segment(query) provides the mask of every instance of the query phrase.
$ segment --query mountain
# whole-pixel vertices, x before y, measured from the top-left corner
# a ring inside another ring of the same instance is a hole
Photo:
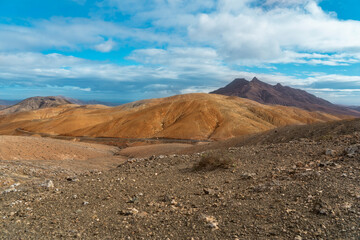
[[[121,104],[119,104],[113,103],[100,101],[94,100],[81,100],[68,97],[64,96],[58,96],[56,97],[62,98],[74,104],[81,105],[98,105],[113,106],[117,106]]]
[[[360,112],[356,111],[352,109],[336,105],[315,96],[303,90],[291,88],[292,87],[283,86],[279,83],[274,86],[263,82],[254,77],[251,81],[241,78],[236,79],[224,87],[210,93],[214,94],[218,94],[230,96],[236,96],[253,100],[263,104],[275,105],[292,106],[300,108],[309,111],[319,111],[339,115],[345,115],[360,116]]]
[[[13,105],[21,101],[19,100],[0,100],[0,105],[9,105],[7,106],[12,105]]]
[[[0,110],[4,109],[10,106],[18,103],[19,102],[21,101],[19,100],[0,100]]]
[[[39,109],[46,108],[54,107],[66,104],[71,104],[71,102],[64,99],[64,98],[51,96],[49,97],[34,97],[28,98],[12,106],[6,108],[0,111],[0,115],[27,111]]]
[[[57,135],[103,137],[132,138],[161,138],[184,139],[196,139],[200,140],[209,139],[218,140],[260,132],[286,125],[300,125],[341,119],[340,117],[325,113],[307,111],[292,107],[264,105],[248,99],[211,94],[186,94],[165,98],[144,100],[115,107],[109,107],[98,105],[88,105],[84,106],[74,105],[64,105],[53,108],[49,108],[7,115],[0,117],[0,134],[16,134],[16,129],[20,128],[33,133],[45,133]]]
[[[360,106],[349,106],[351,107],[348,107],[352,109],[360,112]]]

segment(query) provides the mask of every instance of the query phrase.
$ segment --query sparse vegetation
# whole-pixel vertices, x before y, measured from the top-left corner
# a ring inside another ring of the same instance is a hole
[[[208,151],[210,152],[203,153],[199,162],[196,163],[193,167],[195,171],[205,170],[209,170],[209,171],[217,169],[227,169],[233,167],[235,163],[235,158],[232,156],[227,152],[217,151]]]

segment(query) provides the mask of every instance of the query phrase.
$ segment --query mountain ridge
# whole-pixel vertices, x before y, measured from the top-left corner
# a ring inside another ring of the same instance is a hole
[[[64,105],[50,108],[12,114],[0,117],[0,134],[13,134],[19,128],[35,133],[46,133],[54,135],[102,137],[131,138],[163,138],[203,140],[208,139],[217,140],[230,138],[236,136],[247,135],[272,129],[280,126],[306,124],[317,122],[322,122],[342,119],[341,117],[319,112],[310,112],[297,108],[292,107],[264,105],[252,100],[236,97],[230,97],[221,95],[196,93],[192,94],[178,95],[165,98],[144,100],[116,107],[94,106]]]
[[[280,83],[273,85],[263,82],[255,77],[250,81],[243,78],[237,78],[225,86],[209,93],[214,94],[219,94],[229,96],[236,96],[253,100],[262,104],[290,106],[297,107],[309,111],[317,111],[326,112],[331,114],[342,115],[360,116],[360,112],[349,108],[340,106],[318,97],[303,90],[281,85]]]

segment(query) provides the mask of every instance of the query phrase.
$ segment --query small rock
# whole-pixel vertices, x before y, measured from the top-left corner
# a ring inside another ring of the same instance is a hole
[[[254,173],[244,173],[240,175],[240,178],[244,180],[246,180],[253,179],[256,174]]]
[[[336,155],[336,151],[331,149],[327,149],[325,152],[325,155],[330,156],[335,156]]]
[[[319,200],[314,203],[313,212],[320,215],[327,215],[332,211],[329,208],[326,203],[320,200]]]
[[[54,188],[54,184],[52,180],[46,180],[45,182],[40,185],[44,187],[47,188]]]
[[[352,205],[353,204],[347,202],[343,204],[342,207],[343,208],[347,210],[351,209]]]
[[[76,182],[80,180],[76,177],[67,177],[66,180],[72,182]]]
[[[205,194],[210,195],[214,195],[215,194],[215,190],[208,188],[204,188],[203,190]]]
[[[130,208],[124,211],[122,210],[118,212],[120,215],[126,216],[135,215],[139,213],[139,212],[140,211],[135,208]]]
[[[83,205],[88,205],[89,203],[90,202],[84,201],[83,200]]]
[[[297,235],[294,239],[295,240],[302,240],[303,238],[301,236]]]
[[[164,195],[162,199],[163,202],[171,202],[172,200],[173,199],[174,199],[172,196],[168,195]]]
[[[137,214],[137,216],[143,218],[143,217],[147,217],[148,215],[148,213],[146,212],[141,212]]]
[[[352,145],[350,146],[345,149],[345,153],[349,155],[353,155],[360,152],[360,145]]]
[[[214,230],[215,230],[219,229],[218,224],[218,223],[215,217],[202,214],[201,217],[206,223],[206,225]]]
[[[139,196],[135,195],[134,196],[130,198],[127,202],[128,203],[134,203],[138,201],[138,197]]]
[[[7,189],[2,192],[2,194],[11,193],[9,192],[14,192],[18,191],[15,187],[19,186],[21,184],[19,183],[15,183],[13,184]]]

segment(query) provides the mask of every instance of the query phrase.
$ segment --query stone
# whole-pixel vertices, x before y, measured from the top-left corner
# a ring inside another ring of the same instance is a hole
[[[256,174],[254,173],[244,173],[240,175],[240,177],[242,180],[246,180],[253,179]]]
[[[139,209],[138,211],[136,208],[130,208],[128,209],[124,211],[125,210],[120,210],[118,213],[121,215],[126,216],[135,215],[139,213]]]
[[[46,180],[45,182],[40,185],[42,186],[49,189],[50,188],[54,188],[54,184],[52,180]]]
[[[331,149],[327,149],[326,148],[325,155],[330,156],[335,156],[336,155],[336,151]]]
[[[203,190],[205,194],[210,195],[214,195],[216,193],[215,190],[208,188],[204,188]]]
[[[76,182],[80,180],[78,178],[74,176],[75,177],[67,177],[66,180],[72,182]]]
[[[353,157],[358,153],[360,153],[360,145],[352,145],[346,148],[345,149],[345,154],[349,157]]]
[[[218,224],[218,223],[215,217],[202,214],[201,217],[201,219],[205,221],[206,225],[207,226],[213,229],[214,230],[215,230],[219,229]]]

